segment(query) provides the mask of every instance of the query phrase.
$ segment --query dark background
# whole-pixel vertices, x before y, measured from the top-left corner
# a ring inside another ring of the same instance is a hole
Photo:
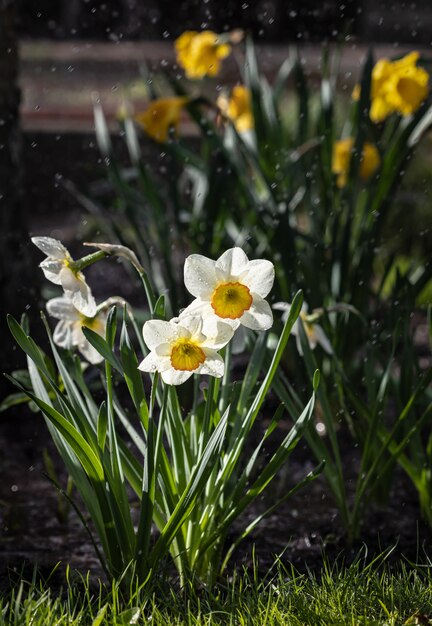
[[[363,41],[408,43],[415,42],[430,44],[432,36],[432,4],[430,0],[403,1],[367,0],[234,0],[184,0],[177,2],[169,0],[51,0],[18,0],[19,36],[27,38],[50,38],[61,39],[78,38],[110,41],[141,39],[167,39],[176,37],[185,30],[209,29],[220,32],[240,27],[252,32],[255,39],[282,43],[298,41],[320,42],[337,39],[347,34],[354,35]]]

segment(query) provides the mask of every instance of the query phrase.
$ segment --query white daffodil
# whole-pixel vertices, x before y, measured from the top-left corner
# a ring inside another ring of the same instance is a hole
[[[145,323],[143,329],[143,337],[150,352],[140,364],[138,369],[148,372],[160,372],[164,382],[171,385],[178,385],[183,383],[194,374],[206,374],[218,378],[224,375],[224,361],[217,351],[225,346],[232,338],[234,331],[232,327],[214,317],[204,319],[197,316],[187,316],[177,321],[150,320]]]
[[[91,317],[87,317],[80,312],[66,296],[51,299],[47,302],[46,307],[49,314],[53,317],[59,320],[53,334],[53,339],[56,344],[62,348],[71,349],[76,347],[81,353],[90,363],[95,364],[102,362],[103,358],[91,344],[87,340],[82,331],[83,326],[89,328],[100,335],[104,337],[105,333],[107,317],[107,310],[113,304],[115,299],[109,299],[97,307],[95,315]]]
[[[268,295],[273,285],[274,279],[274,265],[268,260],[254,260],[250,261],[241,248],[235,247],[227,251],[215,261],[201,255],[195,254],[189,256],[186,260],[184,268],[184,280],[187,289],[196,299],[182,312],[181,316],[192,314],[205,316],[214,315],[230,324],[235,330],[240,324],[253,330],[267,330],[272,326],[273,318],[271,307],[264,298]]]
[[[96,313],[96,303],[89,287],[82,272],[74,269],[74,261],[65,246],[58,240],[48,237],[33,237],[31,240],[47,257],[39,266],[48,280],[63,287],[65,295],[79,312],[90,318],[94,317]]]
[[[318,344],[329,354],[333,353],[332,347],[329,340],[321,326],[313,321],[313,316],[307,314],[308,310],[308,305],[304,302],[300,312],[299,317],[294,324],[291,332],[296,338],[296,343],[297,349],[300,355],[303,355],[302,344],[301,346],[300,323],[303,323],[303,327],[311,350],[315,349]],[[283,311],[282,320],[284,323],[287,319],[292,305],[284,302],[278,302],[273,305],[274,309]]]

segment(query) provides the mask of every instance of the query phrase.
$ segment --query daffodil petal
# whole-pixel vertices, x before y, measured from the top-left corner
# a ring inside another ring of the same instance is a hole
[[[201,332],[203,324],[203,320],[202,316],[198,315],[192,315],[190,316],[182,316],[180,323],[181,326],[189,331],[190,335],[195,337],[201,335]]]
[[[218,258],[215,264],[216,276],[218,280],[228,280],[232,277],[238,277],[246,270],[249,263],[248,257],[242,249],[237,247],[228,250]]]
[[[253,260],[248,263],[247,270],[240,277],[240,282],[248,287],[250,291],[256,293],[262,297],[266,297],[273,287],[275,272],[273,263],[267,260]]]
[[[60,260],[63,259],[70,258],[68,251],[63,244],[59,241],[53,238],[47,237],[32,237],[31,239],[32,243],[38,247],[41,251],[49,257]]]
[[[224,362],[221,356],[215,351],[207,348],[203,348],[206,358],[205,362],[200,366],[199,370],[199,374],[212,376],[218,378],[222,377],[224,373]]]
[[[153,350],[157,356],[162,357],[169,357],[171,353],[171,344],[169,343],[161,343],[154,347]]]
[[[251,307],[244,313],[240,319],[240,323],[246,327],[251,329],[260,331],[267,330],[273,325],[273,316],[271,308],[267,301],[257,294],[253,294],[253,301]]]
[[[85,339],[82,343],[78,344],[78,349],[88,362],[92,364],[96,364],[100,363],[104,360],[100,353]]]
[[[191,304],[182,311],[177,319],[180,323],[185,317],[194,316],[201,316],[205,318],[210,315],[214,315],[214,312],[209,301],[204,301],[197,297]]]
[[[46,308],[49,314],[56,319],[74,321],[79,320],[80,316],[78,311],[73,305],[71,301],[64,297],[57,297],[50,300],[46,303]]]
[[[97,309],[96,303],[90,289],[81,273],[75,274],[69,267],[64,267],[59,274],[61,282],[66,296],[70,299],[72,303],[79,312],[88,317],[93,317],[96,315]]]
[[[163,371],[161,375],[163,380],[166,384],[173,385],[178,385],[182,384],[190,378],[194,372],[190,371],[178,370],[171,368],[169,370]]]
[[[189,337],[190,333],[180,325],[174,323],[161,320],[150,320],[144,323],[143,334],[144,340],[150,351],[160,344],[170,343],[182,337]]]
[[[54,284],[61,285],[60,271],[64,268],[64,264],[62,261],[54,259],[47,259],[42,262],[39,265],[47,279]]]
[[[67,349],[71,349],[73,345],[72,340],[72,328],[71,323],[65,320],[60,320],[54,329],[53,338],[54,343],[58,346]]]
[[[186,288],[194,297],[209,298],[214,289],[217,282],[215,268],[215,261],[198,254],[193,254],[186,258],[184,269],[184,280]]]
[[[142,371],[149,372],[153,373],[157,371],[162,372],[170,368],[171,366],[169,357],[165,356],[159,356],[153,351],[149,353],[139,365],[138,368]]]
[[[234,332],[233,326],[221,321],[215,316],[210,316],[212,317],[204,318],[203,322],[202,331],[205,336],[205,340],[201,344],[203,348],[206,347],[211,349],[218,350],[225,346],[233,338]]]
[[[333,354],[333,350],[329,340],[324,331],[320,325],[315,324],[314,327],[315,334],[317,342],[318,343],[319,343],[324,350],[326,352],[329,354]]]

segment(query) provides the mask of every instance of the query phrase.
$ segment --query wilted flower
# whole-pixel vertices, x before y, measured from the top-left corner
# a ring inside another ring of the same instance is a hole
[[[94,298],[82,272],[74,268],[74,261],[65,246],[58,240],[48,237],[33,237],[31,240],[47,257],[39,266],[43,271],[46,278],[55,284],[62,286],[66,296],[77,310],[84,315],[90,318],[96,314],[96,304]]]
[[[239,133],[246,132],[254,128],[254,122],[251,107],[251,96],[250,91],[245,85],[238,85],[233,87],[230,99],[225,95],[220,95],[217,101],[217,105],[223,114],[230,119]]]
[[[97,309],[94,316],[88,317],[79,312],[68,298],[64,296],[51,299],[47,302],[46,307],[49,314],[56,319],[60,320],[56,326],[53,335],[54,342],[60,347],[67,349],[77,348],[81,353],[90,363],[95,364],[102,362],[103,358],[97,351],[87,340],[82,331],[83,326],[89,328],[100,335],[105,337],[105,332],[107,317],[107,309],[113,302],[109,300],[101,304]]]
[[[241,325],[254,330],[268,330],[274,321],[270,306],[264,299],[271,290],[274,280],[274,266],[269,260],[254,260],[250,261],[241,248],[236,247],[226,251],[216,262],[204,256],[196,254],[190,255],[186,260],[184,268],[184,279],[186,288],[196,299],[185,310],[182,315],[195,314],[204,316],[215,315],[231,324],[235,328]]]
[[[151,138],[160,143],[167,141],[171,129],[176,133],[180,122],[181,111],[190,99],[186,97],[173,97],[171,98],[162,98],[150,102],[146,110],[135,115],[134,118],[138,124],[140,124],[144,130]]]
[[[330,342],[321,326],[315,322],[315,315],[307,315],[308,307],[306,303],[303,303],[299,316],[292,328],[292,335],[296,337],[296,343],[297,349],[300,355],[303,355],[302,344],[301,346],[300,324],[303,323],[303,327],[310,347],[313,351],[319,343],[327,354],[332,354],[333,352]],[[290,304],[283,302],[278,302],[273,305],[274,309],[283,311],[282,320],[284,323],[288,318],[291,307]]]
[[[341,188],[346,185],[354,146],[354,138],[347,138],[335,142],[333,147],[332,166],[332,171],[337,177],[337,186]],[[379,153],[375,145],[365,141],[363,148],[362,155],[360,161],[359,173],[361,178],[366,181],[372,176],[379,166],[381,161]]]
[[[386,58],[380,59],[375,65],[372,71],[370,119],[375,122],[381,122],[394,112],[398,113],[404,116],[410,115],[417,110],[428,95],[429,74],[423,68],[416,66],[419,56],[419,52],[413,52],[394,62]],[[352,97],[357,100],[360,95],[360,87],[356,86]]]
[[[185,71],[186,76],[191,79],[199,79],[205,76],[216,76],[220,69],[221,61],[229,55],[231,51],[231,47],[227,42],[223,41],[224,37],[211,31],[205,31],[201,32],[193,31],[185,31],[175,42],[178,63]]]
[[[148,320],[144,325],[143,330],[144,341],[151,351],[139,365],[140,370],[148,372],[160,372],[164,382],[173,385],[180,385],[194,374],[206,374],[215,377],[222,377],[224,372],[224,363],[222,357],[216,352],[229,342],[234,332],[231,326],[220,321],[214,317],[205,319],[195,316],[186,316],[177,321]]]

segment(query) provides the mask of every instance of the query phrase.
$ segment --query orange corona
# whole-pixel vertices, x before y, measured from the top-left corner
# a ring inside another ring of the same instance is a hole
[[[180,339],[175,344],[172,349],[170,357],[171,364],[173,368],[179,371],[194,371],[207,360],[206,359],[205,354],[201,348],[190,340]]]
[[[218,285],[212,295],[211,301],[211,305],[215,313],[221,318],[236,319],[240,318],[252,305],[253,299],[248,287],[238,282],[229,282]]]

